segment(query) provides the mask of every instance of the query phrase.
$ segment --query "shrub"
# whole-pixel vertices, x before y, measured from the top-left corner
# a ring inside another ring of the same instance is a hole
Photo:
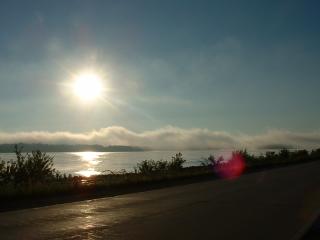
[[[155,163],[154,170],[157,171],[165,171],[169,170],[170,166],[168,162],[163,160],[157,160],[159,161],[155,161]]]
[[[32,185],[36,183],[41,183],[57,178],[61,178],[60,174],[56,172],[53,166],[53,159],[54,157],[40,151],[32,151],[30,155],[30,153],[22,154],[21,149],[20,150],[16,144],[14,151],[16,155],[16,160],[6,161],[8,162],[0,161],[0,176],[3,183],[13,182],[15,186],[23,184]]]
[[[215,155],[211,155],[207,158],[204,158],[202,162],[201,163],[202,166],[207,167],[213,168],[222,163],[224,160],[222,156],[217,159],[213,156]]]
[[[158,161],[152,160],[145,160],[139,163],[137,163],[137,165],[134,169],[136,174],[137,173],[146,174],[151,174],[155,172],[174,171],[180,170],[183,168],[183,164],[187,161],[182,157],[182,153],[179,152],[173,156],[171,161],[159,160]]]
[[[155,171],[155,167],[156,163],[154,160],[145,160],[139,163],[137,163],[137,165],[134,170],[135,170],[136,173],[147,174],[149,174]]]
[[[291,154],[289,150],[285,148],[283,148],[283,150],[282,148],[278,154],[278,160],[284,162],[289,161],[291,156]]]
[[[171,161],[169,162],[168,166],[169,170],[181,170],[183,167],[183,165],[186,161],[183,157],[181,152],[178,153],[174,155],[176,156],[173,156]]]
[[[6,174],[7,176],[6,171],[6,166],[7,166],[5,161],[1,160],[0,163],[0,183],[3,182],[7,181],[6,180]]]
[[[304,161],[308,159],[309,158],[309,154],[307,150],[298,150],[296,151],[291,153],[291,159],[296,162],[299,161]]]
[[[312,150],[310,154],[310,157],[315,160],[318,159],[320,159],[320,148],[314,150]]]

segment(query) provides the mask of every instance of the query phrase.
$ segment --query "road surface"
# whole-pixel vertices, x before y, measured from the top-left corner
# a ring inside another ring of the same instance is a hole
[[[140,239],[249,239],[271,239],[276,240],[297,239],[316,216],[320,208],[320,163],[314,162],[306,164],[298,165],[245,175],[235,180],[220,180],[203,182],[181,186],[98,199],[23,210],[0,213],[0,239],[128,239],[132,240]]]

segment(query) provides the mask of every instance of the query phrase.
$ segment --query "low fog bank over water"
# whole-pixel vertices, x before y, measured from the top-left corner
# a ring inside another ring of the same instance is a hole
[[[49,153],[47,154],[54,155],[54,167],[62,173],[70,174],[83,175],[89,176],[93,174],[97,174],[102,173],[107,170],[114,171],[119,171],[123,169],[127,171],[132,171],[138,162],[151,159],[156,160],[171,160],[171,157],[178,152],[176,151],[146,151],[142,152],[69,152]],[[205,150],[197,151],[194,150],[190,151],[181,151],[184,157],[187,161],[185,166],[193,166],[200,165],[203,158],[206,158],[211,155],[218,156],[226,156],[232,152],[232,150]],[[5,160],[15,159],[15,155],[12,153],[0,153],[0,159]],[[267,151],[279,151],[277,150],[252,150],[248,152],[257,155],[263,154]]]

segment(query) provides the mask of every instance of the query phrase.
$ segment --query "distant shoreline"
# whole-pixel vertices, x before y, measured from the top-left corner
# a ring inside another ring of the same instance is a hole
[[[71,145],[67,144],[47,144],[35,143],[29,144],[23,143],[19,143],[17,144],[22,150],[22,152],[30,152],[35,150],[39,150],[43,152],[82,152],[86,151],[101,152],[140,152],[148,150],[142,147],[130,146],[113,145],[107,146],[98,145],[80,144]],[[0,153],[13,153],[14,151],[14,146],[15,144],[0,144]]]
[[[188,151],[200,151],[215,150],[213,151],[228,150],[233,151],[237,150],[236,148],[232,149],[205,148],[201,149],[194,148],[186,149],[153,149],[146,147],[133,146],[117,145],[113,145],[105,146],[97,144],[56,144],[34,143],[20,143],[14,144],[2,143],[0,146],[0,153],[14,153],[14,145],[18,145],[22,152],[31,152],[36,150],[40,150],[42,152],[54,153],[77,152],[138,152],[161,151],[173,151],[177,152]],[[286,145],[267,145],[261,148],[257,148],[256,150],[267,151],[277,151],[282,149],[295,150],[301,150],[300,148],[296,148],[292,146]]]

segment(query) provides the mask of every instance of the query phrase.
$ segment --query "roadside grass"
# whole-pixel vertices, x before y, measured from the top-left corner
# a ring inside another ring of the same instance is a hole
[[[225,175],[219,174],[224,170],[230,170],[234,173],[233,168],[239,168],[235,163],[234,157],[240,157],[244,167],[241,174],[252,171],[314,161],[320,160],[320,149],[309,151],[303,150],[291,151],[284,149],[278,152],[268,152],[259,156],[250,155],[246,150],[232,152],[232,159],[217,158],[210,156],[202,161],[201,166],[183,167],[185,160],[180,152],[174,155],[170,161],[160,160],[145,160],[137,164],[133,172],[125,172],[127,171],[115,172],[107,171],[103,174],[89,177],[67,175],[62,175],[53,168],[53,157],[39,151],[35,151],[29,154],[22,155],[21,150],[16,147],[15,151],[17,159],[8,162],[0,161],[0,202],[5,202],[17,199],[35,199],[45,197],[52,197],[85,193],[89,194],[96,191],[127,187],[159,182],[169,182],[174,180],[190,178],[200,176],[209,176],[213,178],[220,178]]]

